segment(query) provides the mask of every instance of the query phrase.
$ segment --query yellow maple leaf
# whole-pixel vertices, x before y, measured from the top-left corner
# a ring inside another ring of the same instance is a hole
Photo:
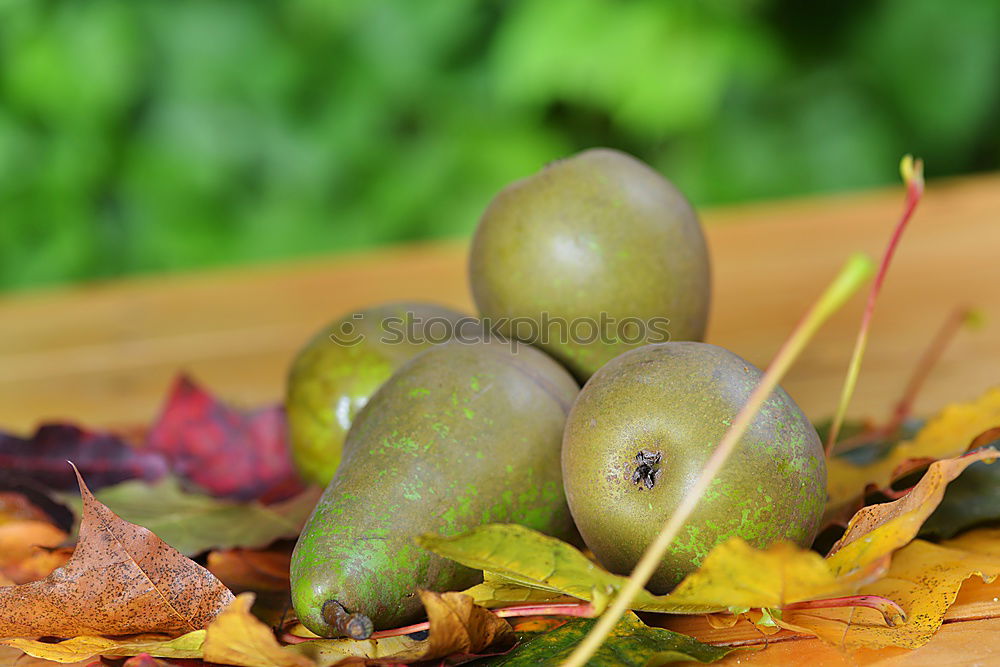
[[[945,614],[954,601],[963,583],[971,577],[978,576],[985,582],[993,581],[1000,573],[1000,530],[973,532],[962,538],[937,545],[921,540],[915,540],[895,554],[890,569],[884,577],[861,588],[858,594],[883,596],[899,604],[907,614],[907,621],[895,627],[887,627],[877,612],[861,608],[845,608],[787,612],[777,621],[782,627],[815,635],[833,644],[847,648],[863,647],[876,649],[891,646],[918,648],[928,642],[941,625]]]
[[[909,493],[895,501],[865,507],[858,511],[850,521],[845,533],[832,549],[826,561],[836,576],[843,576],[874,563],[910,542],[916,535],[923,523],[940,503],[948,483],[953,480],[972,463],[997,457],[997,451],[991,448],[967,454],[956,458],[937,461],[930,465],[922,479]]]
[[[242,593],[221,613],[213,620],[206,630],[202,658],[207,662],[244,667],[314,667],[315,663],[307,657],[285,649],[278,642],[270,628],[255,617],[250,612],[254,599],[254,593]]]
[[[169,638],[159,635],[139,635],[130,637],[116,638],[93,636],[81,636],[54,643],[44,642],[22,638],[1,639],[0,644],[10,646],[34,657],[60,663],[73,663],[99,656],[118,657],[134,656],[143,653],[148,653],[157,657],[181,659],[190,658],[200,658],[202,654],[202,644],[206,635],[206,630],[196,630],[175,638]]]

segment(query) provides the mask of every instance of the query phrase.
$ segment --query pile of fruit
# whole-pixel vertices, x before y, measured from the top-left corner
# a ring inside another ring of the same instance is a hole
[[[455,536],[487,523],[515,523],[588,548],[599,563],[614,573],[629,574],[666,520],[688,494],[712,452],[760,380],[763,372],[732,352],[703,342],[711,293],[708,249],[694,209],[675,187],[640,161],[615,150],[594,149],[555,163],[501,191],[485,210],[472,244],[468,273],[479,319],[426,303],[385,304],[347,315],[320,331],[302,350],[291,369],[286,400],[293,456],[303,478],[328,485],[296,545],[291,572],[293,603],[300,621],[317,635],[361,637],[416,621],[423,612],[418,590],[462,590],[481,581],[482,573],[423,550],[414,540],[424,534]],[[767,399],[686,522],[648,584],[653,593],[666,593],[698,566],[713,547],[736,535],[759,549],[783,539],[808,547],[819,529],[826,493],[824,451],[816,431],[790,396],[778,388]]]

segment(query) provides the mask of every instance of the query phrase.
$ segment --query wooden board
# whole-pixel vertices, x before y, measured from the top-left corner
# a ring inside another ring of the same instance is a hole
[[[26,433],[45,420],[71,420],[94,426],[133,425],[153,418],[173,376],[183,369],[227,399],[250,405],[281,399],[285,370],[297,347],[323,323],[344,311],[384,300],[425,299],[472,310],[465,280],[465,243],[451,242],[261,267],[137,279],[0,297],[0,427]],[[982,330],[961,334],[947,353],[918,402],[918,411],[928,413],[953,400],[971,398],[1000,381],[1000,213],[1000,175],[929,184],[927,195],[901,247],[877,311],[872,337],[851,413],[882,417],[896,400],[916,359],[942,320],[958,305],[977,305],[987,317]],[[878,258],[898,215],[902,192],[897,190],[749,205],[704,212],[714,264],[715,293],[709,339],[765,366],[793,325],[851,252],[864,251]],[[989,636],[1000,628],[996,616],[1000,586],[993,584],[965,617],[959,604],[933,643],[918,651],[887,650],[845,654],[814,639],[784,634],[769,638],[766,652],[734,654],[729,663],[786,664],[812,661],[816,664],[1000,664]],[[859,296],[821,332],[784,384],[813,419],[833,411],[864,299]],[[765,645],[753,628],[735,628],[720,634],[688,618],[683,629],[709,640]]]
[[[186,370],[226,397],[249,405],[281,398],[285,368],[297,348],[316,328],[343,311],[379,301],[404,298],[427,299],[471,310],[465,275],[464,242],[452,242],[271,266],[130,280],[56,290],[0,296],[0,426],[26,432],[42,420],[69,419],[97,425],[150,420],[171,379],[178,370]],[[932,184],[901,246],[877,311],[870,343],[852,413],[880,417],[897,398],[916,358],[947,313],[960,304],[974,304],[984,310],[988,321],[982,330],[961,335],[932,377],[917,406],[926,413],[951,400],[969,397],[1000,381],[1000,229],[1000,175]],[[766,364],[796,321],[853,250],[879,256],[898,213],[902,192],[894,190],[711,210],[704,214],[712,251],[715,288],[709,338],[760,365]],[[818,335],[784,385],[812,418],[827,416],[834,408],[864,298],[858,297]]]

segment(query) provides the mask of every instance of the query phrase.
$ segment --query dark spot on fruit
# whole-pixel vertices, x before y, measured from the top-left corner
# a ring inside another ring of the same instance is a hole
[[[653,489],[660,471],[659,466],[661,459],[661,453],[642,450],[635,455],[635,461],[637,465],[632,475],[632,481],[640,487],[644,486],[648,489]]]

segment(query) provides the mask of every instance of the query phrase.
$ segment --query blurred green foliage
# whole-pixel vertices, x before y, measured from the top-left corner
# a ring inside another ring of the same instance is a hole
[[[619,146],[655,164],[699,205],[895,183],[899,155],[912,151],[925,157],[929,176],[998,168],[1000,154],[1000,1],[891,0],[805,3],[794,0],[525,0],[520,2],[291,0],[280,2],[241,0],[0,0],[0,287],[8,288],[115,275],[295,256],[412,239],[467,234],[495,190],[551,160],[592,145]]]

